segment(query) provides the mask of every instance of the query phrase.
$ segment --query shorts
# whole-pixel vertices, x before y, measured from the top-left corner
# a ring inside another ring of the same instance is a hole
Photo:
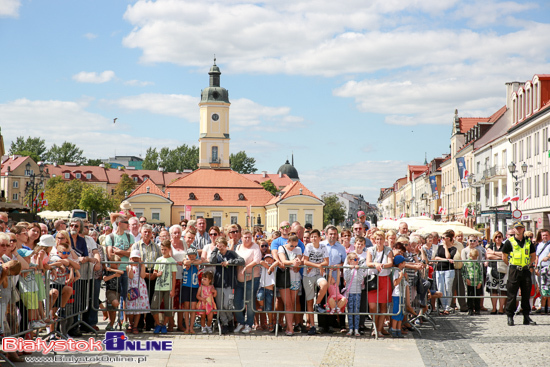
[[[198,292],[198,288],[194,288],[183,286],[181,286],[180,295],[180,307],[185,302],[189,302],[194,303],[192,302],[197,302],[197,298],[196,297]]]
[[[50,290],[52,289],[56,289],[58,292],[58,296],[56,300],[54,305],[51,307],[55,307],[57,308],[61,306],[61,296],[64,286],[63,284],[51,283],[50,284]]]
[[[550,297],[550,290],[541,289],[541,295],[544,297]]]
[[[295,281],[291,281],[291,284],[289,289],[293,291],[297,291],[300,290],[301,284],[301,280],[297,280]]]
[[[391,316],[392,319],[398,321],[402,321],[404,318],[403,312],[400,309],[400,304],[399,299],[400,297],[393,296],[392,298],[393,302],[393,308],[392,313],[398,315]]]
[[[153,294],[151,306],[152,311],[151,312],[153,315],[162,312],[167,317],[171,317],[173,312],[169,311],[153,311],[155,310],[159,310],[160,308],[161,301],[163,300],[165,305],[169,305],[170,293],[170,291],[160,291],[156,290],[154,294]],[[165,309],[167,309],[166,306]]]
[[[116,308],[112,307],[112,302],[115,300],[119,301],[119,305],[120,303],[120,293],[116,291],[112,290],[107,290],[106,293],[106,309],[110,310],[114,310]]]
[[[273,309],[273,303],[274,293],[273,289],[268,289],[261,287],[258,291],[257,296],[257,300],[259,301],[263,301],[265,300],[263,308],[263,311],[272,311]]]
[[[309,301],[315,298],[315,287],[320,288],[323,281],[326,282],[325,278],[319,274],[311,277],[307,276],[306,275],[303,279],[303,285],[305,293],[306,301]]]
[[[39,296],[38,291],[34,292],[21,292],[21,299],[23,303],[27,309],[32,310],[38,309],[38,303],[39,305],[38,296]]]

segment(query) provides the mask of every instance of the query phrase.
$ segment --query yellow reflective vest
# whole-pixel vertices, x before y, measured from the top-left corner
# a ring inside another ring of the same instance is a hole
[[[525,239],[525,243],[523,248],[520,247],[515,237],[513,236],[509,238],[510,243],[512,244],[513,250],[510,254],[510,262],[509,260],[510,265],[522,266],[528,266],[530,263],[530,253],[531,241],[527,238]]]

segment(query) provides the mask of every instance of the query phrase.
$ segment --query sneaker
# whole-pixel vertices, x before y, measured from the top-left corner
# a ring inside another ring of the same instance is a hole
[[[339,314],[343,313],[341,308],[337,307],[336,309],[336,313]]]
[[[331,311],[330,308],[328,313],[332,315],[335,314],[336,310],[337,309],[332,309]]]
[[[360,337],[361,335],[358,329],[356,329],[354,333],[355,337]]]
[[[352,336],[353,334],[353,329],[349,329],[349,331],[345,334],[348,336]]]
[[[308,332],[308,335],[316,335],[316,328],[313,326],[311,326]]]
[[[162,325],[161,328],[161,334],[165,334],[167,333],[167,329],[166,325]]]
[[[313,308],[315,312],[320,313],[325,313],[325,309],[319,304],[315,304]]]
[[[59,318],[65,318],[66,316],[66,312],[65,308],[59,308],[56,313],[56,316]]]
[[[213,332],[212,327],[206,327],[208,334],[212,334]]]
[[[237,333],[241,332],[243,330],[244,326],[245,325],[238,324],[237,325],[234,329],[234,332]]]
[[[163,325],[158,324],[160,325],[156,325],[153,332],[155,333],[153,334],[159,334],[161,332],[162,326]]]
[[[202,334],[206,334],[208,333],[207,328],[208,327],[201,327],[201,330]]]
[[[243,334],[249,334],[251,331],[251,327],[248,325],[246,325],[242,331]]]
[[[45,324],[40,322],[41,321],[32,321],[31,324],[31,328],[33,329],[37,329],[45,327]]]
[[[113,324],[109,323],[106,327],[105,330],[108,331],[114,331],[114,327]]]

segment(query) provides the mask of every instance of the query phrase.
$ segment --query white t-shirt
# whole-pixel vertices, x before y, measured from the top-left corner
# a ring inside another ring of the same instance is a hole
[[[304,256],[308,257],[309,261],[313,263],[318,264],[322,263],[329,256],[328,251],[325,244],[319,244],[319,248],[315,248],[312,243],[306,245],[304,253]],[[316,268],[308,268],[309,271],[305,270],[304,276],[311,277],[316,276],[320,274],[320,269]]]
[[[292,261],[293,260],[297,257],[302,255],[302,251],[299,247],[295,247],[292,251],[288,250],[285,246],[280,246],[278,250],[279,256],[282,259],[286,259],[286,254],[288,254],[288,260]],[[293,281],[299,281],[301,280],[301,276],[300,272],[296,272],[292,269],[291,268],[290,275],[290,280]],[[285,251],[286,249],[286,253],[285,255]]]
[[[176,249],[172,246],[172,256],[176,262],[182,262],[185,260],[187,252],[186,250],[182,250]],[[176,280],[181,280],[183,276],[183,267],[177,264]]]
[[[262,266],[260,279],[260,283],[259,287],[263,287],[270,286],[275,284],[275,278],[276,270],[272,271],[272,273],[268,275],[268,269]]]
[[[400,286],[398,285],[393,288],[392,296],[395,297],[400,297]],[[394,269],[392,283],[397,279],[399,278],[400,274],[399,274],[400,272]]]
[[[89,268],[93,268],[94,263],[88,262],[86,263],[80,264],[80,270],[81,279],[86,280],[92,279],[93,277],[93,271]],[[93,251],[97,249],[97,245],[94,239],[90,236],[84,236],[88,250],[89,258],[93,258]]]

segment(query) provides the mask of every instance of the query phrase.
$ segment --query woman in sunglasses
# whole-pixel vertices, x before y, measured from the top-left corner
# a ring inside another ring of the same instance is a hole
[[[216,247],[216,241],[220,236],[220,230],[218,226],[213,226],[209,228],[208,233],[211,242],[209,243],[202,249],[201,256],[203,263],[208,263],[212,252]],[[204,269],[204,273],[210,270],[213,274],[217,273],[215,267],[206,266]]]

